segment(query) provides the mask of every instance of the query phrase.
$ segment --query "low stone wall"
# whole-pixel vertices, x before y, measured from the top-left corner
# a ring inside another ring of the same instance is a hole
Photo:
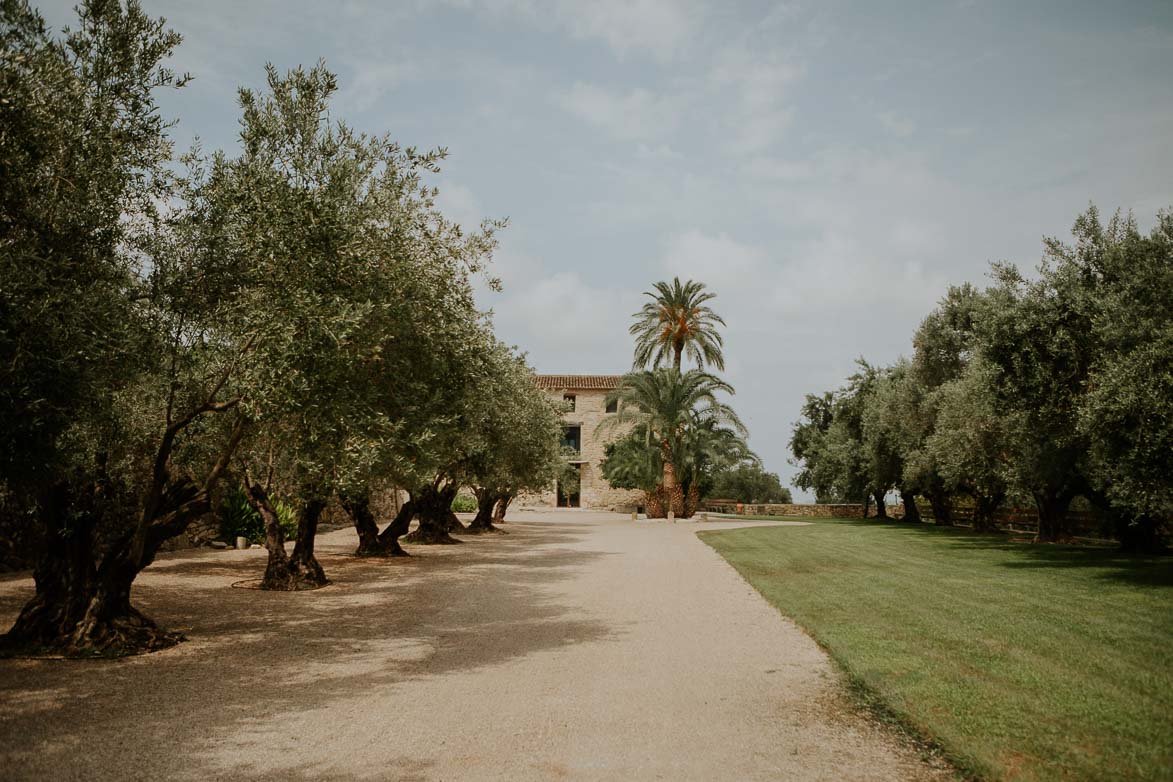
[[[703,502],[704,509],[709,512],[742,515],[788,516],[810,518],[863,518],[863,504],[747,504],[718,500]]]

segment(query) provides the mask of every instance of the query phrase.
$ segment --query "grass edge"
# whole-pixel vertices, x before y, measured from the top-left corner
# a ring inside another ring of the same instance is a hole
[[[750,529],[772,529],[768,527],[719,530],[697,530],[695,535],[717,555],[772,608],[795,625],[829,657],[840,674],[850,701],[868,717],[895,735],[897,740],[914,750],[922,760],[939,762],[948,767],[958,782],[989,782],[990,778],[972,760],[954,752],[905,714],[884,699],[880,692],[852,670],[851,666],[811,630],[795,618],[786,614],[776,605],[732,562],[705,538]]]

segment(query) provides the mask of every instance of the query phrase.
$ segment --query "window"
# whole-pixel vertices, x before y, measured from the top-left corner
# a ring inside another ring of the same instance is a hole
[[[606,413],[617,413],[617,400],[609,400],[606,405]]]
[[[565,426],[563,432],[562,446],[572,449],[577,455],[581,450],[581,426],[576,425],[572,426]]]
[[[567,406],[567,412],[574,412],[576,409],[576,394],[564,394],[563,399]]]

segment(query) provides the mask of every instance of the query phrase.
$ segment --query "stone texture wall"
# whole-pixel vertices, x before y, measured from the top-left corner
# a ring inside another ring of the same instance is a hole
[[[608,391],[600,390],[567,389],[546,392],[550,398],[560,403],[567,393],[576,395],[575,410],[563,414],[563,422],[568,425],[579,425],[581,432],[581,450],[578,460],[581,465],[580,506],[584,508],[602,509],[629,512],[644,504],[644,492],[636,490],[612,489],[602,474],[601,463],[606,445],[625,434],[621,428],[600,432],[596,431],[601,423],[614,414],[606,413],[605,402]],[[556,506],[557,494],[552,486],[549,491],[521,496],[517,502],[523,506]]]
[[[813,518],[861,518],[863,513],[863,504],[744,504],[723,500],[712,500],[703,503],[704,509],[711,512],[747,515],[790,516]]]

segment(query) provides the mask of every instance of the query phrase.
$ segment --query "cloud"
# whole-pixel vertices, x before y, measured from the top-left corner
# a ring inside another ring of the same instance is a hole
[[[901,116],[891,111],[886,111],[878,114],[877,117],[885,129],[894,135],[902,138],[910,135],[915,131],[916,127],[915,123],[906,117]]]
[[[496,15],[508,15],[526,20],[535,25],[558,27],[578,40],[597,40],[605,43],[619,59],[643,55],[666,62],[676,57],[697,34],[703,22],[704,6],[690,0],[527,0],[444,0],[448,5],[479,10]]]
[[[787,100],[788,89],[805,73],[803,67],[774,51],[763,53],[740,46],[734,46],[726,49],[718,55],[710,73],[709,80],[715,92],[727,95],[731,105],[725,126],[728,137],[725,148],[734,154],[745,155],[759,153],[776,143],[793,120],[794,112]]]
[[[480,201],[470,188],[462,184],[454,182],[445,182],[440,186],[436,201],[437,205],[444,216],[449,219],[458,223],[467,230],[475,230],[487,216]]]
[[[736,241],[726,234],[709,235],[694,229],[678,235],[667,241],[660,265],[667,276],[704,281],[709,288],[715,291],[725,290],[746,291],[768,273],[766,255],[761,249]]]
[[[681,102],[678,98],[663,97],[642,88],[634,88],[625,92],[613,92],[592,84],[577,82],[568,89],[554,94],[553,101],[562,109],[606,131],[616,138],[627,140],[658,138],[670,132],[677,124],[681,109]]]
[[[543,277],[531,263],[528,278],[514,277],[501,294],[484,296],[483,301],[494,308],[497,331],[506,342],[516,342],[533,355],[531,362],[540,373],[613,373],[626,371],[630,361],[630,339],[627,333],[630,316],[639,306],[638,293],[632,289],[598,287],[591,284],[575,271],[559,271]]]
[[[338,94],[337,103],[342,114],[352,111],[362,113],[377,105],[387,94],[406,81],[418,76],[418,69],[410,63],[390,62],[373,59],[348,59],[343,63],[347,70],[347,78],[342,80],[342,88]]]
[[[700,20],[700,8],[694,4],[669,0],[598,0],[594,2],[568,1],[557,4],[558,13],[573,35],[579,38],[597,38],[605,41],[619,57],[647,53],[661,60],[671,59],[694,37]]]

